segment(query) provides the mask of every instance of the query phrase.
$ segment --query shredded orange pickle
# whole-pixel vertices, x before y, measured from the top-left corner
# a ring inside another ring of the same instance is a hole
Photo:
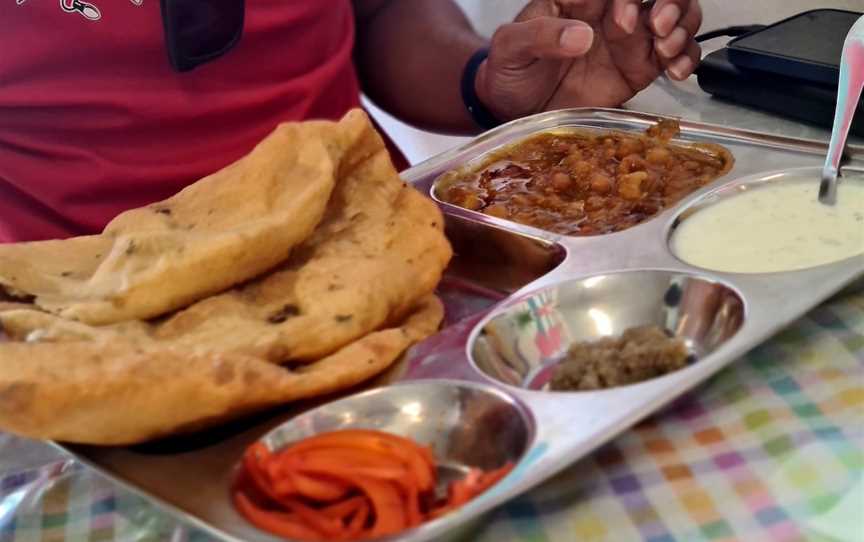
[[[445,499],[435,499],[437,479],[435,459],[431,449],[406,438],[380,431],[350,429],[319,434],[272,453],[261,441],[246,449],[232,492],[232,499],[239,512],[255,526],[274,535],[306,541],[330,540],[351,541],[396,534],[453,511],[487,490],[512,470],[512,462],[490,471],[472,468],[464,478],[450,483]]]

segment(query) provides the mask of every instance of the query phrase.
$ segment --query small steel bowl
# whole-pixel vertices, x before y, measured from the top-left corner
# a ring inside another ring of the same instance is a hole
[[[700,265],[680,254],[676,247],[676,235],[679,229],[686,221],[717,204],[750,191],[778,184],[798,184],[806,186],[814,179],[819,177],[819,169],[811,167],[799,167],[788,169],[765,172],[740,178],[725,184],[707,193],[687,201],[678,209],[666,232],[666,242],[669,252],[678,260],[690,266],[715,272],[755,275],[771,273],[785,273],[808,270],[827,265],[832,265],[842,261],[846,261],[864,256],[864,244],[857,253],[850,256],[812,265],[801,264],[787,269],[765,270],[729,270]],[[844,170],[842,184],[864,184],[864,170],[853,167],[849,167]],[[778,208],[782,208],[782,202],[778,201]],[[814,183],[813,190],[816,195],[816,187]]]
[[[696,275],[662,270],[634,270],[594,276],[562,282],[523,297],[497,310],[477,326],[469,342],[468,353],[474,366],[490,378],[505,384],[533,390],[546,390],[554,367],[563,360],[571,346],[576,342],[590,341],[609,336],[618,336],[630,327],[654,324],[684,341],[693,361],[709,354],[737,332],[745,319],[745,306],[740,295],[730,287],[720,282]]]
[[[438,463],[438,492],[444,491],[449,482],[462,477],[470,468],[493,469],[519,461],[533,442],[535,427],[533,416],[521,402],[494,386],[475,383],[445,380],[424,380],[397,384],[364,392],[320,406],[287,421],[266,434],[261,440],[267,447],[274,451],[316,434],[344,429],[359,428],[378,430],[409,438],[422,445],[430,445]],[[463,525],[472,518],[457,511],[387,539],[415,542],[432,538]],[[485,498],[482,493],[466,506]]]

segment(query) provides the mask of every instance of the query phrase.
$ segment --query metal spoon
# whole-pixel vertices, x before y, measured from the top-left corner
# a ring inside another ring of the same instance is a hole
[[[823,168],[818,198],[822,204],[833,205],[836,201],[837,179],[846,144],[849,129],[864,86],[864,15],[855,22],[845,40],[841,59],[837,101],[831,138],[825,164]]]

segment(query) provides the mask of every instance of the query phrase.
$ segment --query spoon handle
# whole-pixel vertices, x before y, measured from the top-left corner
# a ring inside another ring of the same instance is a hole
[[[822,175],[823,180],[820,186],[819,201],[832,204],[836,201],[836,180],[845,148],[849,129],[864,86],[864,15],[855,22],[846,38],[841,59],[837,101],[832,133],[827,156]]]

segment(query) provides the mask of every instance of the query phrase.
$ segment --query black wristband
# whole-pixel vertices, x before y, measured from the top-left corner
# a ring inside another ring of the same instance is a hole
[[[480,65],[488,56],[489,48],[482,48],[473,54],[466,64],[463,73],[461,81],[461,91],[463,102],[469,114],[477,125],[482,128],[487,130],[493,128],[502,124],[482,103],[477,95],[475,85],[476,75]]]

